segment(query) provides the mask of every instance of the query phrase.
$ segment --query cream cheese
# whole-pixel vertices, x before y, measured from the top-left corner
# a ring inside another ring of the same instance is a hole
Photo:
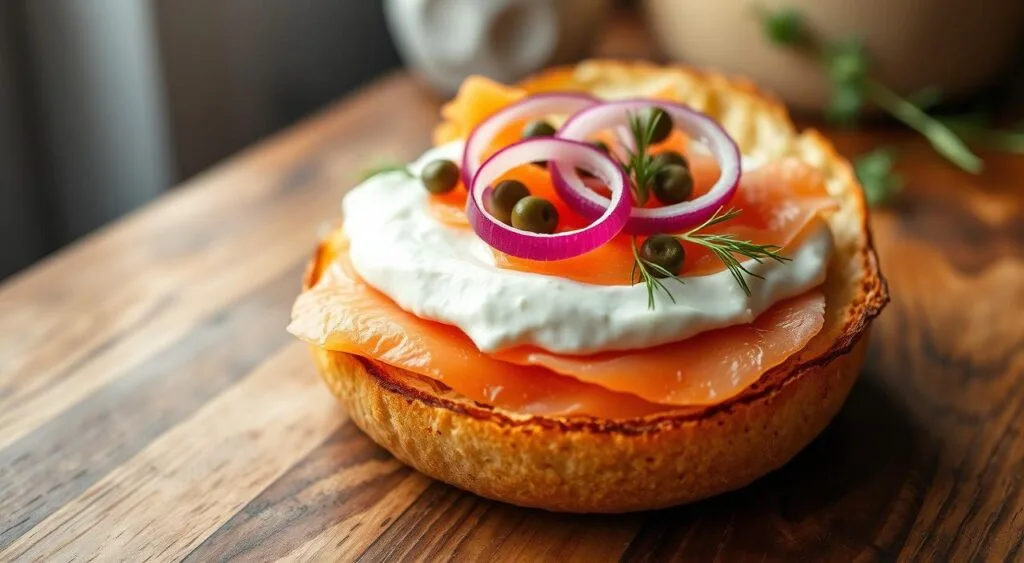
[[[419,181],[398,173],[377,175],[351,191],[343,200],[344,230],[350,241],[350,259],[355,270],[366,282],[415,315],[458,327],[483,351],[488,352],[527,344],[560,354],[586,354],[600,351],[644,348],[684,339],[705,331],[749,322],[779,301],[805,292],[823,282],[833,247],[832,233],[823,220],[814,225],[795,247],[787,248],[788,263],[746,261],[745,266],[765,279],[749,279],[752,295],[746,296],[727,270],[706,276],[684,277],[685,284],[666,283],[675,301],[658,291],[654,310],[649,308],[646,286],[603,286],[586,284],[562,278],[506,270],[496,267],[490,248],[469,229],[458,229],[440,223],[428,213],[427,194]],[[438,158],[458,159],[462,153],[460,141],[430,150],[409,167],[417,174],[426,163]],[[756,165],[744,160],[745,169]]]

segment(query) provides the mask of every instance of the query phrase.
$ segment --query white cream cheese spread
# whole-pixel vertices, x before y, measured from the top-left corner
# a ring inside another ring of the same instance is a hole
[[[602,351],[644,348],[685,339],[701,332],[749,322],[781,300],[804,293],[823,282],[833,247],[832,233],[824,221],[817,221],[799,241],[785,250],[790,262],[744,262],[745,267],[765,279],[749,279],[751,295],[746,295],[727,270],[704,276],[684,276],[685,284],[664,284],[675,300],[657,291],[655,309],[649,309],[645,284],[616,286],[591,285],[561,278],[497,268],[490,248],[469,229],[458,229],[433,219],[426,204],[429,196],[419,180],[399,173],[386,173],[373,177],[351,191],[343,200],[344,230],[350,241],[350,261],[361,278],[412,314],[460,328],[485,353],[526,344],[561,354],[585,354]],[[461,141],[430,150],[409,167],[416,174],[429,162],[440,157],[458,161],[461,156]],[[744,160],[745,170],[755,165]]]

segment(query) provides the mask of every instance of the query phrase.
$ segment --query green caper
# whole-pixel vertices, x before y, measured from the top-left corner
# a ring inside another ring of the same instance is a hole
[[[654,156],[653,161],[653,166],[655,170],[657,170],[669,165],[677,165],[685,168],[689,168],[688,160],[681,154],[673,151],[665,151]]]
[[[519,200],[513,208],[511,215],[511,225],[517,229],[536,233],[547,234],[554,233],[557,227],[559,218],[557,210],[552,203],[542,198],[534,196],[528,196]]]
[[[652,186],[652,193],[660,202],[666,205],[673,205],[687,200],[692,196],[694,181],[688,169],[678,165],[668,165],[661,169],[655,174]]]
[[[510,224],[513,209],[518,202],[524,198],[530,196],[530,191],[525,185],[518,181],[514,180],[505,180],[494,186],[485,202],[487,210],[490,214],[504,223]]]
[[[550,137],[555,135],[556,129],[549,123],[543,120],[538,120],[528,123],[523,129],[521,137],[524,139],[543,137]],[[547,161],[536,161],[531,164],[543,168],[547,168]]]
[[[460,180],[460,172],[458,167],[453,161],[440,159],[430,162],[424,168],[421,174],[421,180],[428,191],[433,194],[442,194],[447,193],[454,189]]]
[[[543,120],[537,120],[529,123],[525,126],[522,132],[522,138],[548,137],[553,136],[556,132],[555,127]]]
[[[666,273],[676,276],[681,272],[685,258],[685,252],[681,244],[675,237],[668,235],[652,235],[644,241],[640,249],[640,258],[660,268],[650,268],[651,275],[661,278],[668,277]]]
[[[639,117],[642,123],[653,123],[653,132],[651,140],[652,145],[662,142],[668,138],[672,131],[674,126],[671,118],[665,110],[657,106],[648,106],[639,111]]]

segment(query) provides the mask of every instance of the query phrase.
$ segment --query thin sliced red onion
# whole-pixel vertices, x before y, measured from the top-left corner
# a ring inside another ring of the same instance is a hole
[[[707,193],[693,200],[657,208],[633,208],[624,231],[633,234],[647,234],[680,232],[698,225],[709,219],[720,207],[728,203],[735,193],[741,176],[740,150],[722,127],[709,116],[685,106],[669,102],[644,99],[635,99],[604,103],[586,108],[576,113],[565,122],[556,135],[561,138],[580,141],[601,130],[617,129],[628,123],[628,115],[652,106],[663,108],[673,119],[674,128],[681,130],[696,141],[704,144],[719,163],[721,172],[718,180]],[[610,200],[587,187],[578,173],[571,164],[555,161],[550,168],[554,184],[559,194],[571,208],[586,218],[601,216],[610,205]]]
[[[607,243],[622,231],[630,213],[629,178],[618,164],[598,149],[586,143],[550,137],[524,140],[501,149],[482,164],[470,184],[467,212],[469,223],[478,236],[492,247],[507,254],[531,260],[548,261],[570,258],[593,250]],[[612,192],[608,204],[590,225],[582,229],[552,234],[540,234],[519,230],[503,223],[486,212],[484,202],[491,185],[507,172],[515,167],[540,160],[563,163],[574,168],[578,167],[605,182]]]
[[[518,120],[544,117],[554,114],[574,114],[580,110],[598,103],[596,99],[584,94],[561,93],[539,94],[525,98],[498,111],[483,121],[471,132],[466,141],[463,154],[462,177],[464,183],[467,187],[483,160],[482,154],[492,143],[495,137],[504,130],[507,125]]]

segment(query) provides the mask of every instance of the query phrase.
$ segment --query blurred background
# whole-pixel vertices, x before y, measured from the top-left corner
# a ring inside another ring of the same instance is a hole
[[[590,55],[600,37],[606,54],[676,60],[751,76],[808,116],[822,112],[829,88],[820,70],[805,58],[770,46],[749,0],[386,0],[3,0],[0,4],[0,279],[150,200],[246,146],[312,112],[405,61],[442,97],[467,74],[476,71],[509,81],[547,65]],[[1024,3],[1020,0],[862,0],[794,0],[764,4],[797,8],[819,29],[832,35],[861,37],[877,63],[878,74],[902,94],[937,85],[953,102],[1016,98],[1024,71]]]
[[[0,278],[129,211],[256,140],[288,124],[399,63],[378,1],[326,0],[2,0],[0,8]]]

